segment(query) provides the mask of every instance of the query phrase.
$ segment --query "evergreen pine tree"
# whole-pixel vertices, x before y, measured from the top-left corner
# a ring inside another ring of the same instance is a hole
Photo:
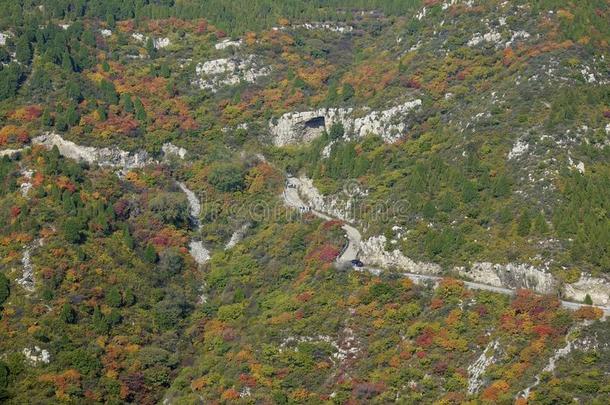
[[[62,307],[60,314],[60,319],[64,322],[69,324],[73,324],[76,323],[77,318],[76,313],[72,307],[67,303],[65,303]]]
[[[518,235],[523,237],[529,235],[531,228],[531,222],[530,215],[528,211],[529,210],[524,210],[521,215],[518,224],[517,231]]]

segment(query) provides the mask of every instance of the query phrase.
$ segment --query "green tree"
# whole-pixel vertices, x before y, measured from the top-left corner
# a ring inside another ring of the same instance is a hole
[[[519,219],[517,230],[518,235],[523,237],[529,235],[531,230],[531,219],[528,210],[523,210],[523,211]]]
[[[240,167],[234,164],[226,163],[220,164],[213,167],[208,176],[208,181],[218,190],[222,192],[233,192],[242,190],[245,186],[243,173]]]
[[[114,287],[109,288],[105,296],[105,300],[106,304],[112,307],[119,308],[122,304],[122,297],[120,292],[117,287],[112,286]]]
[[[335,140],[343,137],[345,132],[344,125],[340,122],[336,122],[331,125],[331,126],[329,130],[329,136],[331,140]]]
[[[127,289],[125,292],[123,300],[124,305],[128,307],[134,305],[136,302],[136,297],[132,290],[131,289]]]
[[[16,95],[23,76],[21,68],[18,64],[14,63],[10,63],[8,66],[0,67],[0,100],[8,99]]]
[[[41,117],[41,124],[46,128],[50,128],[53,124],[53,120],[48,108],[45,108]]]
[[[591,296],[588,294],[587,293],[584,299],[584,304],[589,305],[593,305],[593,302]]]
[[[0,305],[2,305],[8,298],[10,294],[10,283],[8,279],[4,274],[5,273],[0,273]]]
[[[136,119],[143,123],[147,121],[147,116],[146,111],[140,99],[136,98],[134,102],[134,107],[135,111]]]
[[[537,234],[542,235],[543,235],[547,234],[549,230],[547,222],[542,212],[539,212],[537,216],[534,218],[533,227],[533,228]]]
[[[134,110],[134,106],[131,95],[128,93],[123,93],[121,96],[124,111],[128,113],[132,113]]]
[[[63,304],[60,314],[60,319],[64,322],[69,324],[73,324],[76,323],[77,317],[77,315],[72,306],[67,303]]]
[[[119,100],[114,83],[108,80],[103,79],[100,84],[100,88],[102,95],[102,99],[107,103],[112,105],[117,104]]]
[[[32,48],[30,42],[26,36],[21,36],[16,39],[15,46],[16,59],[22,64],[27,65],[31,62],[33,54]]]
[[[146,49],[148,54],[151,59],[153,59],[156,57],[157,53],[152,37],[148,37],[147,41],[146,42]]]
[[[82,230],[83,232],[83,226],[79,220],[75,218],[67,218],[62,225],[62,232],[65,240],[71,243],[80,243],[83,238]]]
[[[350,84],[349,83],[345,83],[342,88],[342,98],[344,102],[351,100],[354,96],[355,95],[355,91],[354,87]]]
[[[155,264],[158,260],[158,256],[154,247],[152,244],[148,244],[145,249],[144,252],[144,260],[149,263],[151,264]]]

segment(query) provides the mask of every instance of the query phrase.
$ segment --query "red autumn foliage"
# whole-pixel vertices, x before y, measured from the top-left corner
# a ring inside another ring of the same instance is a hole
[[[422,331],[422,332],[416,339],[415,341],[418,346],[426,348],[432,345],[434,337],[434,333],[431,329],[427,328]]]
[[[251,375],[242,373],[241,375],[240,373],[239,379],[242,384],[251,388],[255,387],[257,384],[255,377]]]
[[[578,309],[574,314],[577,319],[586,320],[593,320],[600,319],[603,315],[603,311],[599,308],[594,307],[590,306],[586,306]]]
[[[338,248],[334,246],[329,244],[324,245],[320,246],[312,251],[307,257],[308,261],[309,260],[319,261],[323,263],[330,263],[336,259],[340,252]]]
[[[438,298],[433,298],[430,303],[431,310],[432,309],[438,309],[440,308],[444,305],[444,301],[442,299]]]
[[[16,120],[24,122],[30,122],[38,118],[42,115],[42,108],[37,105],[31,105],[20,108],[16,110],[10,114],[10,118]]]
[[[515,297],[510,306],[518,313],[527,313],[534,318],[538,318],[544,315],[545,312],[558,308],[560,304],[557,298],[550,296],[540,296],[529,290],[525,290],[521,289],[516,292]]]
[[[21,211],[21,208],[17,206],[12,206],[10,210],[10,214],[11,218],[15,218],[20,215]]]
[[[44,174],[43,176],[42,172],[36,172],[33,176],[32,181],[32,185],[35,187],[39,187],[44,181]]]
[[[323,223],[322,229],[326,231],[340,228],[343,224],[343,222],[339,220],[331,220]]]
[[[202,34],[206,32],[208,27],[208,24],[206,20],[204,19],[198,21],[196,30],[194,31],[198,34]]]
[[[418,79],[414,77],[409,77],[411,78],[402,79],[401,77],[401,84],[407,88],[420,89],[422,86]]]
[[[557,334],[557,331],[552,326],[548,325],[536,325],[538,326],[534,326],[533,330],[537,335],[541,337],[544,336],[551,336]]]
[[[302,302],[306,302],[310,300],[313,296],[313,293],[308,291],[300,294],[296,297],[298,301]]]
[[[352,391],[354,396],[359,399],[371,399],[377,396],[385,391],[385,384],[381,383],[363,382],[357,382],[359,383],[354,383]]]

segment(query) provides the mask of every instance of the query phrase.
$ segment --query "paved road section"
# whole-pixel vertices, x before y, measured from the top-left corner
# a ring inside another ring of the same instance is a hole
[[[287,186],[283,193],[284,200],[287,206],[294,208],[304,213],[309,212],[325,220],[333,220],[335,219],[325,213],[312,209],[307,203],[303,201],[298,192],[299,182],[299,178],[289,177],[287,181]],[[358,254],[360,249],[361,235],[357,229],[350,225],[344,224],[342,228],[346,233],[348,244],[341,255],[337,258],[337,262],[348,262],[358,258]],[[463,281],[466,287],[473,290],[481,290],[508,295],[514,295],[516,290],[467,281]],[[443,278],[438,276],[416,274],[414,273],[403,273],[402,275],[410,279],[416,283],[437,283]],[[561,300],[561,304],[564,308],[575,310],[588,305]],[[378,276],[383,270],[378,268],[364,267],[355,270],[361,271],[365,271]],[[600,309],[604,312],[604,319],[610,316],[610,307],[593,306]],[[360,258],[365,264],[367,258]]]

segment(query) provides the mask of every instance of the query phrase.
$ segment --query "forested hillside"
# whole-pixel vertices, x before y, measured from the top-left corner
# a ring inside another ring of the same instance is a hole
[[[610,157],[610,5],[606,0],[489,0],[256,0],[0,1],[0,269],[0,402],[10,404],[341,404],[430,403],[607,404],[610,393]]]

